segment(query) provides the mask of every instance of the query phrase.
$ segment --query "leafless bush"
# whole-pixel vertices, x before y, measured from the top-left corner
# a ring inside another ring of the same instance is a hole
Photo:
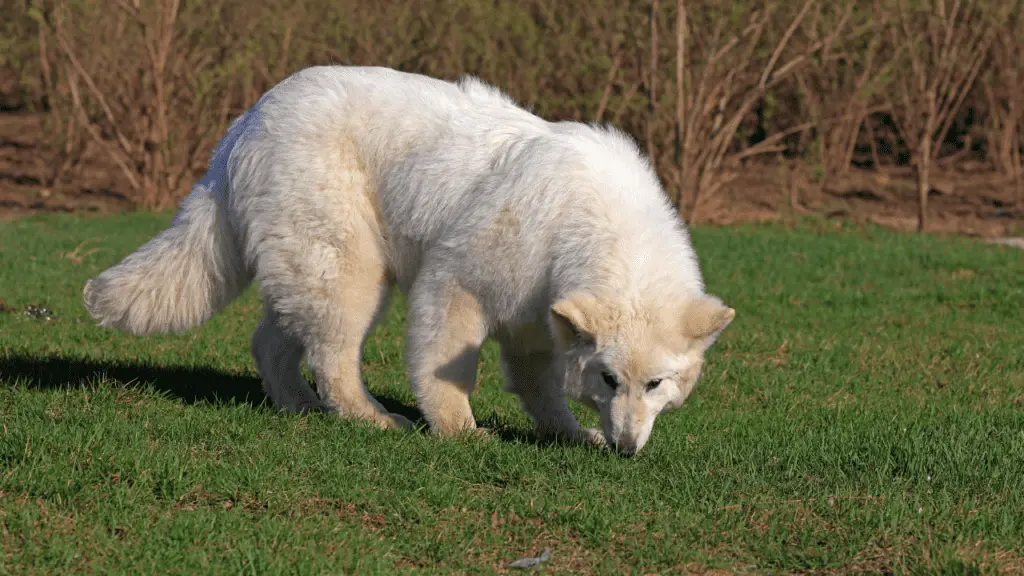
[[[941,150],[941,145],[972,86],[983,64],[995,32],[999,14],[986,9],[985,5],[970,1],[921,0],[912,6],[905,0],[895,0],[894,10],[897,16],[889,28],[889,39],[892,45],[900,48],[906,64],[905,69],[894,77],[893,88],[889,91],[892,110],[901,134],[907,143],[917,175],[918,210],[918,230],[926,230],[931,167]]]
[[[498,85],[535,112],[549,118],[611,122],[634,136],[649,153],[671,196],[689,221],[715,216],[725,190],[742,167],[772,160],[782,152],[820,171],[825,187],[847,178],[856,145],[877,141],[864,118],[898,120],[892,149],[873,154],[875,170],[890,170],[909,148],[925,189],[952,123],[971,117],[987,122],[979,148],[990,151],[989,162],[1018,183],[1024,176],[1021,157],[1024,100],[1018,52],[1022,31],[1005,16],[1019,2],[948,0],[737,0],[727,3],[710,0],[589,0],[498,2],[487,0],[406,0],[382,4],[355,0],[204,0],[2,0],[0,72],[15,68],[23,91],[41,109],[47,136],[48,181],[72,181],[86,147],[106,154],[122,176],[124,193],[142,207],[163,208],[176,202],[203,168],[209,150],[229,120],[285,76],[304,66],[329,63],[381,65],[450,79],[472,73]]]
[[[810,131],[813,135],[807,161],[819,173],[822,187],[829,190],[849,174],[855,148],[869,114],[884,110],[882,95],[893,72],[895,62],[892,51],[887,49],[883,39],[889,17],[888,13],[876,5],[874,9],[855,11],[859,2],[852,0],[843,5],[817,6],[804,29],[809,41],[823,44],[814,65],[804,66],[795,76],[802,104],[814,126]],[[843,28],[846,34],[835,34],[836,28]]]
[[[1020,38],[1024,37],[1024,19],[1018,11],[1009,16],[1007,26],[998,28],[992,46],[992,60],[984,81],[980,82],[986,99],[989,130],[987,141],[994,167],[1009,179],[1015,187],[1014,201],[1017,208],[1024,206],[1024,159],[1021,152],[1024,147],[1024,58],[1022,58]]]
[[[215,64],[218,55],[202,37],[207,31],[194,23],[206,17],[215,3],[205,4],[201,13],[194,7],[184,11],[178,0],[163,0],[146,3],[124,0],[107,3],[60,0],[43,12],[39,37],[52,38],[59,54],[55,59],[58,81],[67,86],[67,98],[56,93],[52,107],[87,134],[91,144],[101,149],[120,170],[134,200],[142,207],[160,209],[172,206],[188,187],[194,166],[201,163],[230,115],[233,94],[219,78],[225,76],[223,67]]]
[[[811,64],[813,57],[834,40],[843,30],[845,22],[839,21],[824,37],[808,42],[794,43],[794,36],[810,14],[820,8],[818,0],[807,0],[795,14],[785,12],[776,2],[766,2],[747,16],[745,24],[721,18],[714,22],[703,21],[714,11],[704,6],[697,20],[688,14],[677,18],[683,28],[676,36],[684,42],[677,49],[677,70],[684,70],[677,96],[678,155],[676,201],[687,218],[692,221],[699,219],[702,201],[718,192],[730,179],[730,169],[743,159],[781,150],[781,141],[789,134],[806,130],[812,124],[803,122],[772,134],[751,145],[736,147],[736,137],[742,123],[747,120],[753,108],[771,89]],[[773,37],[765,32],[782,30],[780,35]],[[686,6],[680,2],[678,9],[686,10]]]

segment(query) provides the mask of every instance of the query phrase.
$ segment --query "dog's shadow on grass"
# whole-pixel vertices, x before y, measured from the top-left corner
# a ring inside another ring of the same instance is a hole
[[[172,367],[141,363],[106,362],[60,357],[36,357],[14,356],[0,360],[0,378],[27,383],[30,389],[43,390],[86,387],[102,379],[113,379],[128,387],[147,387],[187,404],[207,403],[216,404],[243,404],[255,408],[263,406],[272,410],[273,406],[262,389],[261,381],[255,376],[225,372],[210,368]],[[422,415],[415,407],[411,407],[392,397],[375,395],[379,402],[389,411],[400,414],[419,424],[424,422]]]
[[[88,387],[104,379],[114,380],[126,387],[147,387],[187,404],[209,403],[214,404],[241,404],[257,408],[262,407],[273,410],[273,405],[262,389],[261,381],[255,376],[225,372],[209,368],[171,367],[142,363],[120,362],[105,362],[56,356],[44,357],[13,356],[0,359],[0,378],[14,382],[24,382],[29,389],[44,390]],[[547,444],[552,441],[538,438],[530,431],[512,428],[491,420],[479,423],[503,441]],[[389,411],[406,417],[425,431],[427,424],[420,411],[396,398],[375,393],[374,397]]]

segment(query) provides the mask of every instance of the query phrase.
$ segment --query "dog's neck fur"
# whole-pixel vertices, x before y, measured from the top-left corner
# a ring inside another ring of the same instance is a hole
[[[578,124],[572,127],[574,133],[589,132],[590,144],[581,146],[574,140],[578,162],[561,176],[559,184],[572,190],[562,207],[561,222],[555,241],[552,275],[559,280],[553,283],[563,292],[578,290],[635,302],[695,300],[704,294],[703,279],[686,231],[660,187],[657,177],[632,143],[616,133]]]

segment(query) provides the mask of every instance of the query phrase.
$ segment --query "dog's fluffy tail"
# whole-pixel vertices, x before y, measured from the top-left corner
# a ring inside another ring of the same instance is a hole
[[[102,326],[116,328],[134,335],[184,331],[203,323],[239,295],[252,280],[226,214],[227,182],[227,154],[237,138],[237,121],[211,159],[210,171],[193,189],[170,226],[120,262],[86,283],[83,294],[87,311]]]

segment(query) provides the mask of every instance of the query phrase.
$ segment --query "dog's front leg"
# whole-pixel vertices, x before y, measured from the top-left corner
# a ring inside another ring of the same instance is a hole
[[[407,321],[407,358],[408,374],[420,408],[434,433],[449,436],[476,429],[476,425],[469,401],[476,379],[480,349],[487,335],[487,325],[478,300],[454,281],[424,274],[416,280],[409,294],[409,313]]]
[[[521,331],[516,333],[502,335],[500,339],[501,349],[501,362],[504,373],[506,390],[518,396],[521,406],[533,422],[536,434],[542,438],[551,438],[571,442],[599,445],[604,443],[602,432],[595,429],[581,429],[576,418],[569,409],[562,381],[566,370],[550,344],[535,331]]]

